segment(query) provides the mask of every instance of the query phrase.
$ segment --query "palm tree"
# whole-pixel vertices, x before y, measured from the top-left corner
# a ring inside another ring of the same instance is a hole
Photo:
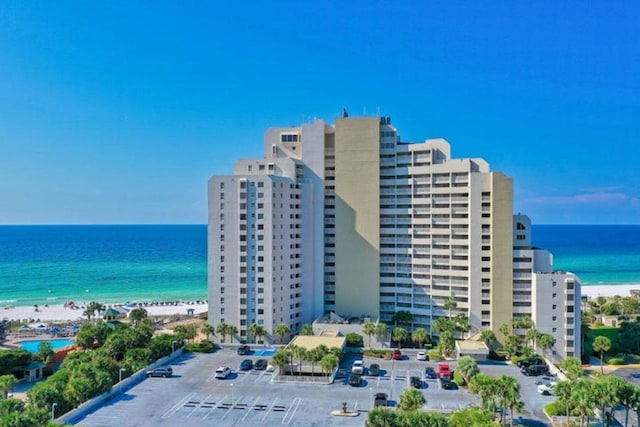
[[[491,348],[491,343],[495,341],[496,339],[495,333],[491,330],[490,329],[486,329],[486,330],[481,331],[480,338],[480,340],[484,342],[487,347]]]
[[[369,411],[365,425],[367,427],[386,427],[397,426],[401,425],[399,418],[399,414],[385,407],[377,407]]]
[[[237,334],[238,333],[238,329],[236,326],[232,325],[228,325],[228,327],[227,331],[230,336],[231,340],[229,341],[233,342],[233,336]]]
[[[272,358],[272,362],[276,367],[280,368],[282,373],[286,374],[286,369],[284,369],[290,362],[290,356],[284,348],[279,348],[276,352]]]
[[[469,332],[470,328],[470,324],[469,319],[466,315],[462,314],[457,314],[453,320],[454,324],[454,328],[459,331],[462,332],[462,336],[463,338],[465,333]]]
[[[429,340],[429,334],[427,330],[424,328],[420,327],[415,329],[411,336],[413,341],[418,343],[420,348],[423,348],[423,343]]]
[[[327,373],[327,375],[331,375],[329,374],[337,367],[339,363],[339,359],[333,354],[326,354],[320,361],[320,365],[323,372]]]
[[[600,360],[601,372],[603,375],[603,356],[605,351],[609,351],[611,348],[611,342],[608,337],[603,336],[599,336],[594,339],[593,345],[593,351],[600,352]]]
[[[369,341],[368,343],[368,347],[371,348],[371,339],[372,335],[375,335],[376,331],[376,325],[374,322],[368,321],[364,323],[363,328],[363,333],[368,336]]]
[[[266,336],[266,332],[265,327],[256,323],[253,323],[248,329],[247,331],[249,335],[254,337],[256,340],[256,342],[260,340],[260,338]]]
[[[313,328],[311,324],[303,324],[300,331],[299,335],[308,336],[313,336],[314,334]]]
[[[387,324],[382,322],[378,322],[375,333],[377,337],[380,341],[385,342],[389,332],[389,329]]]
[[[542,349],[544,353],[545,352],[552,348],[555,343],[555,339],[551,334],[545,333],[540,333],[537,338],[537,343],[538,347]]]
[[[444,303],[443,306],[444,309],[448,310],[448,316],[449,320],[452,320],[452,310],[456,308],[457,308],[457,302],[454,296],[451,295],[446,298]]]
[[[629,408],[635,412],[636,412],[636,418],[640,420],[640,387],[633,384],[631,386],[631,395],[629,396],[628,403]],[[625,421],[625,427],[626,427],[627,423]]]
[[[215,330],[216,330],[214,326],[207,322],[206,321],[202,327],[202,332],[205,333],[207,340],[208,340],[211,335],[215,335]]]
[[[3,399],[7,399],[8,395],[13,389],[17,384],[18,382],[15,376],[10,374],[0,376],[0,390]]]
[[[414,317],[412,313],[406,310],[400,310],[395,313],[392,318],[396,327],[398,324],[402,325],[406,325],[408,326],[413,321]]]
[[[493,411],[495,408],[495,401],[497,394],[497,383],[495,378],[483,373],[477,373],[471,380],[469,384],[469,390],[471,393],[479,395],[481,402],[481,407],[484,409],[490,409]]]
[[[398,344],[400,348],[402,347],[402,343],[408,339],[408,335],[409,335],[406,329],[400,327],[396,327],[393,332],[393,338]]]
[[[580,426],[582,427],[584,424],[585,417],[593,414],[596,404],[595,398],[593,390],[592,381],[577,381],[574,385],[572,393],[572,400],[576,408],[580,414]]]
[[[528,342],[530,342],[532,348],[536,349],[536,342],[540,334],[538,330],[537,329],[532,327],[528,329],[526,333],[525,338]]]
[[[284,343],[284,337],[290,334],[290,330],[289,326],[285,323],[279,323],[274,329],[275,334],[279,336],[282,343],[283,341]]]
[[[129,319],[133,320],[134,326],[134,327],[138,327],[139,322],[148,317],[148,313],[147,310],[142,307],[135,307],[129,314]]]
[[[505,375],[500,375],[497,379],[497,385],[498,397],[500,400],[502,408],[510,408],[511,427],[513,427],[514,411],[521,411],[524,406],[524,402],[520,399],[520,386],[516,378]],[[504,416],[502,416],[503,424],[504,422]]]
[[[323,359],[324,355],[321,350],[317,349],[319,348],[315,348],[307,352],[307,360],[311,362],[312,371],[312,375],[314,375],[314,369],[315,363],[319,362]]]
[[[560,367],[570,381],[576,381],[584,375],[584,371],[580,359],[573,357],[567,357],[561,362]]]
[[[471,379],[480,372],[478,365],[476,360],[469,356],[464,356],[459,359],[457,366],[457,370],[462,376],[467,384],[470,383]]]
[[[571,399],[573,387],[571,381],[559,381],[553,388],[553,394],[557,396],[560,402],[564,403],[566,410],[566,425],[569,425],[570,409],[572,403]]]
[[[292,351],[294,356],[298,359],[299,363],[299,375],[302,375],[302,362],[306,359],[307,351],[305,348],[300,346],[296,346]]]
[[[419,409],[427,402],[423,394],[420,390],[413,388],[409,388],[404,391],[400,397],[400,400],[398,406],[398,410],[401,412],[411,412]]]
[[[445,331],[449,331],[452,332],[455,328],[455,324],[451,321],[443,317],[439,317],[434,321],[432,325],[432,329],[439,334],[440,334]]]
[[[226,342],[226,335],[229,334],[229,325],[223,322],[224,323],[220,323],[216,328],[216,333],[222,335],[223,341],[224,342]]]

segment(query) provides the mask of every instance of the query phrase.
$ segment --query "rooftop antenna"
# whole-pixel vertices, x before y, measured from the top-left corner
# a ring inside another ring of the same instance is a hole
[[[348,118],[349,116],[349,114],[346,107],[343,107],[342,117],[344,118]]]

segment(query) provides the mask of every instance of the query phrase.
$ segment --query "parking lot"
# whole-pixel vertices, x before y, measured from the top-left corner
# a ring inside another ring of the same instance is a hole
[[[281,382],[272,381],[274,373],[263,371],[239,371],[238,366],[243,359],[250,358],[254,361],[262,357],[257,355],[239,356],[232,347],[211,354],[186,354],[172,364],[174,375],[170,378],[148,378],[76,423],[85,426],[121,426],[126,419],[126,425],[137,426],[176,425],[189,426],[214,424],[218,426],[261,425],[330,426],[362,426],[373,403],[373,396],[379,392],[388,393],[391,406],[395,405],[403,391],[410,387],[410,376],[419,376],[422,380],[422,390],[427,402],[423,409],[452,411],[479,403],[479,398],[465,390],[442,390],[437,380],[424,380],[424,367],[435,363],[417,361],[413,351],[399,361],[365,359],[365,366],[378,362],[381,368],[380,376],[365,376],[361,387],[350,387],[347,382],[348,378],[341,378],[329,385],[315,383]],[[555,398],[539,395],[536,390],[535,377],[525,377],[513,366],[502,364],[480,364],[481,371],[491,375],[509,374],[515,377],[521,382],[521,393],[526,405],[523,421],[525,425],[539,425],[545,418],[540,409]],[[357,418],[330,416],[331,412],[342,408],[342,402],[347,402],[348,410],[361,413]],[[234,372],[225,380],[215,379],[215,369],[221,366],[230,366]],[[343,362],[342,367],[349,368],[354,358],[352,355]],[[454,370],[456,363],[449,363]]]

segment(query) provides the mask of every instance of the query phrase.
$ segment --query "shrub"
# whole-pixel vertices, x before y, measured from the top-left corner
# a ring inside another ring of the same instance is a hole
[[[617,357],[613,357],[608,360],[608,364],[613,365],[625,365],[626,363],[624,358]]]
[[[544,407],[545,411],[549,416],[566,415],[566,406],[560,402],[556,401],[549,404]]]
[[[348,333],[345,338],[346,338],[346,346],[349,347],[364,347],[364,344],[363,337],[359,334],[352,332],[353,333]]]
[[[216,350],[216,345],[212,341],[206,340],[202,340],[201,342],[188,344],[186,346],[186,351],[193,352],[197,352],[210,353]]]
[[[363,355],[367,357],[384,359],[388,359],[387,360],[391,358],[391,352],[390,350],[382,349],[369,349],[363,351]]]
[[[432,361],[438,361],[443,360],[442,356],[439,350],[429,350],[428,355],[429,360]]]
[[[453,380],[455,384],[459,387],[466,385],[466,383],[464,379],[457,369],[453,374]]]

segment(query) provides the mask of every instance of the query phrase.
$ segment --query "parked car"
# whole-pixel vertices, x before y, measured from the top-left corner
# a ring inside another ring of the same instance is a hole
[[[362,377],[361,375],[355,374],[352,373],[349,378],[349,385],[354,387],[358,387],[361,385],[362,381]]]
[[[251,351],[249,346],[247,345],[242,345],[238,348],[237,353],[239,355],[248,355],[250,352]]]
[[[253,361],[250,359],[246,359],[242,361],[240,365],[240,370],[244,371],[249,370],[251,370],[253,367]]]
[[[425,368],[425,378],[428,379],[437,379],[437,375],[433,367],[429,366]]]
[[[537,391],[542,395],[552,395],[553,393],[553,387],[547,384],[539,384],[537,387]]]
[[[521,368],[527,367],[533,365],[539,365],[544,364],[544,360],[540,358],[536,357],[530,357],[532,358],[527,358],[517,362],[517,366]]]
[[[411,376],[410,379],[410,383],[412,387],[420,389],[422,386],[422,382],[420,378],[416,376]]]
[[[171,377],[173,372],[171,367],[159,367],[161,368],[157,368],[150,370],[147,371],[147,377],[161,377],[165,378],[167,377]]]
[[[442,389],[449,390],[453,390],[457,389],[457,385],[452,381],[451,380],[447,380],[441,379],[441,385]]]
[[[524,375],[529,376],[538,376],[548,374],[548,369],[547,365],[530,365],[532,366],[525,367],[521,369],[521,371]]]
[[[416,359],[419,361],[427,361],[428,359],[427,355],[425,351],[419,351],[416,356]]]
[[[380,366],[377,364],[371,364],[368,369],[368,372],[370,376],[378,376],[380,373]]]
[[[353,374],[362,375],[364,374],[364,369],[365,369],[363,360],[355,360],[352,366],[352,372]]]
[[[215,374],[215,378],[218,379],[226,379],[231,373],[231,369],[228,367],[220,367],[216,369]]]
[[[451,376],[452,374],[451,370],[449,365],[445,363],[442,363],[438,365],[438,374],[440,377],[445,376]]]
[[[386,407],[387,405],[388,397],[386,393],[376,393],[374,399],[374,407]]]
[[[394,349],[392,352],[392,359],[395,360],[402,360],[403,357],[402,354],[401,350],[397,349]]]
[[[258,359],[255,363],[254,365],[254,369],[257,370],[265,370],[267,367],[268,363],[266,359]]]
[[[543,377],[538,378],[535,383],[537,385],[546,385],[552,387],[556,385],[557,381],[557,379],[553,377],[545,376],[541,376]]]

